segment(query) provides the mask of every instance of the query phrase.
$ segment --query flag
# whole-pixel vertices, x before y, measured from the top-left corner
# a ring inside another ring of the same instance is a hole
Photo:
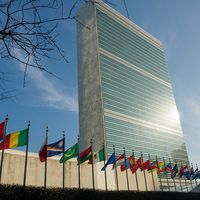
[[[163,173],[166,171],[165,162],[161,161],[163,162],[159,162],[159,168],[157,172],[158,174]]]
[[[150,168],[150,161],[148,160],[144,162],[142,166],[142,170],[149,170]]]
[[[63,152],[64,146],[64,139],[62,139],[54,143],[50,144],[47,145],[47,157],[50,157],[61,154]]]
[[[150,165],[150,167],[148,171],[149,173],[152,172],[153,172],[159,169],[159,165],[157,159],[156,161],[152,161]]]
[[[57,155],[58,155],[63,152],[64,146],[64,139],[62,139],[58,141],[51,144],[46,145],[44,142],[39,152],[39,158],[41,162],[42,162],[46,161],[47,157],[51,157]]]
[[[108,165],[116,163],[115,162],[115,153],[113,153],[109,158],[105,165],[104,166],[101,170],[102,171],[104,171]]]
[[[15,148],[18,147],[27,145],[28,131],[28,129],[24,129],[24,130],[12,133],[6,136],[6,139],[4,145],[5,145],[5,149]],[[2,143],[1,141],[0,146],[0,150],[2,150],[3,141]]]
[[[178,172],[179,175],[179,177],[180,179],[183,175],[185,167],[181,166],[179,170],[179,174]]]
[[[47,155],[47,149],[46,138],[42,145],[39,152],[39,158],[41,162],[42,162],[46,161]]]
[[[118,157],[113,165],[113,169],[115,164],[116,168],[117,167],[124,163],[125,161],[125,155],[123,154]]]
[[[136,160],[135,165],[135,166],[131,168],[132,173],[136,172],[140,167],[141,171],[143,166],[142,165],[142,157],[140,157]]]
[[[193,167],[190,167],[189,174],[190,172],[190,174],[191,179],[194,175],[194,171]]]
[[[76,144],[69,148],[65,151],[63,156],[61,157],[60,162],[61,163],[62,163],[70,159],[78,156],[78,143],[76,143]]]
[[[171,178],[174,179],[174,178],[178,172],[178,167],[176,163],[175,165],[172,169]]]
[[[129,158],[126,158],[125,162],[122,163],[120,167],[121,172],[122,171],[126,171],[125,170],[130,168],[130,162]]]
[[[185,166],[183,172],[183,176],[185,176],[189,181],[190,179],[190,172],[187,166]]]
[[[105,160],[104,155],[104,148],[102,148],[102,149],[95,153],[93,153],[93,163],[95,163],[100,162]],[[88,164],[92,164],[92,158],[90,159],[89,160]]]
[[[129,157],[130,169],[132,172],[133,174],[134,172],[134,159],[133,155]]]
[[[196,179],[200,178],[200,174],[198,168],[196,168],[195,172],[194,170],[194,175],[192,176],[192,180],[196,180]]]
[[[5,126],[5,122],[1,122],[3,123],[0,123],[0,140],[2,140],[4,135]]]
[[[88,160],[92,158],[92,146],[89,146],[88,148],[83,151],[79,154],[79,160],[80,164],[83,163]]]
[[[168,163],[166,166],[166,171],[170,173],[172,173],[172,167],[171,163]]]

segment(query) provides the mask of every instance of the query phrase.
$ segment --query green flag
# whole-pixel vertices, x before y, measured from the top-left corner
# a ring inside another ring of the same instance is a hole
[[[74,157],[78,156],[78,143],[77,143],[71,147],[64,152],[64,156],[61,157],[60,162],[61,163],[62,163]]]

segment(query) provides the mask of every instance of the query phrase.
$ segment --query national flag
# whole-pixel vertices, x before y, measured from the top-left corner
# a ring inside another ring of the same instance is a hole
[[[5,126],[5,122],[1,122],[3,123],[0,123],[0,140],[2,140],[4,135]]]
[[[150,167],[148,171],[149,173],[152,172],[153,172],[159,169],[159,165],[157,160],[153,161],[152,161],[150,165]]]
[[[104,166],[101,170],[102,171],[104,171],[108,165],[116,163],[115,162],[115,153],[113,153],[109,158],[105,165]]]
[[[194,170],[194,175],[192,176],[192,180],[196,180],[196,179],[200,178],[200,173],[197,167],[195,171]]]
[[[165,162],[161,161],[163,162],[159,162],[159,168],[157,172],[158,174],[163,173],[166,171]]]
[[[184,171],[184,170],[186,167],[187,166],[183,167],[182,164],[179,170],[179,174],[178,172],[179,176],[180,179],[183,175]]]
[[[27,141],[28,137],[28,129],[24,129],[24,130],[12,133],[6,136],[5,142],[4,145],[5,149],[7,149],[19,147],[27,145],[28,139]],[[0,144],[0,150],[2,150],[3,142],[3,140]]]
[[[133,174],[134,172],[134,159],[133,155],[129,157],[130,169],[132,172]]]
[[[113,169],[115,164],[116,168],[117,167],[124,163],[125,161],[125,155],[123,154],[118,157],[113,165]]]
[[[46,161],[47,155],[47,149],[46,138],[42,145],[39,152],[39,158],[41,162],[42,162]]]
[[[183,176],[185,176],[189,181],[190,179],[190,172],[187,166],[186,165],[183,171]]]
[[[63,152],[64,146],[64,139],[62,139],[58,141],[51,144],[46,145],[45,142],[42,146],[39,153],[39,157],[41,162],[43,162],[48,158],[46,157],[50,157],[61,154]]]
[[[171,178],[174,179],[174,178],[178,172],[178,167],[176,163],[172,169]]]
[[[166,171],[170,173],[172,173],[172,167],[171,163],[168,163],[166,166]]]
[[[61,157],[60,162],[61,163],[62,163],[70,159],[78,156],[78,143],[76,143],[76,144],[69,148],[65,151],[63,156]]]
[[[101,149],[97,152],[95,154],[93,151],[93,160],[92,158],[90,159],[89,160],[88,164],[92,164],[92,159],[94,164],[95,163],[100,162],[105,160],[104,155],[104,148],[103,148]]]
[[[193,167],[190,167],[189,171],[191,179],[194,175],[194,171]]]
[[[88,148],[83,151],[79,154],[79,160],[80,164],[83,163],[88,160],[92,158],[92,146],[89,146]]]
[[[121,172],[122,171],[126,171],[125,170],[130,168],[130,162],[129,158],[126,158],[125,162],[122,163],[120,167]]]
[[[144,162],[142,168],[142,170],[149,170],[150,168],[150,160],[148,160]]]
[[[142,157],[140,157],[136,160],[135,165],[131,170],[133,174],[135,172],[140,168],[142,171],[143,167],[142,162]]]

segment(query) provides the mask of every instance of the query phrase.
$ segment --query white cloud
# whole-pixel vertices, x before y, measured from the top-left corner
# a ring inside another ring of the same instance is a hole
[[[69,94],[63,87],[59,82],[59,84],[54,83],[48,79],[45,75],[45,73],[40,70],[36,68],[30,67],[28,67],[27,74],[29,79],[30,77],[32,81],[37,89],[38,89],[39,95],[37,95],[43,107],[44,106],[51,107],[56,109],[75,112],[76,113],[78,113],[78,104],[77,95],[73,94]],[[24,64],[19,64],[20,70],[24,72]],[[21,52],[16,52],[19,57],[22,58],[24,57],[19,53]]]

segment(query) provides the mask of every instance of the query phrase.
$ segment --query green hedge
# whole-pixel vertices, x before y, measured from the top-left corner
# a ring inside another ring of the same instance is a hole
[[[192,193],[160,192],[113,192],[115,191],[110,192],[96,191],[88,190],[66,189],[63,193],[62,189],[47,189],[47,191],[44,191],[43,188],[37,187],[28,187],[24,188],[21,186],[13,185],[15,186],[5,185],[0,185],[0,199],[3,200],[24,200],[22,199],[31,200],[64,200],[62,199],[71,200],[159,200],[157,199],[166,200],[200,200],[200,193]]]

